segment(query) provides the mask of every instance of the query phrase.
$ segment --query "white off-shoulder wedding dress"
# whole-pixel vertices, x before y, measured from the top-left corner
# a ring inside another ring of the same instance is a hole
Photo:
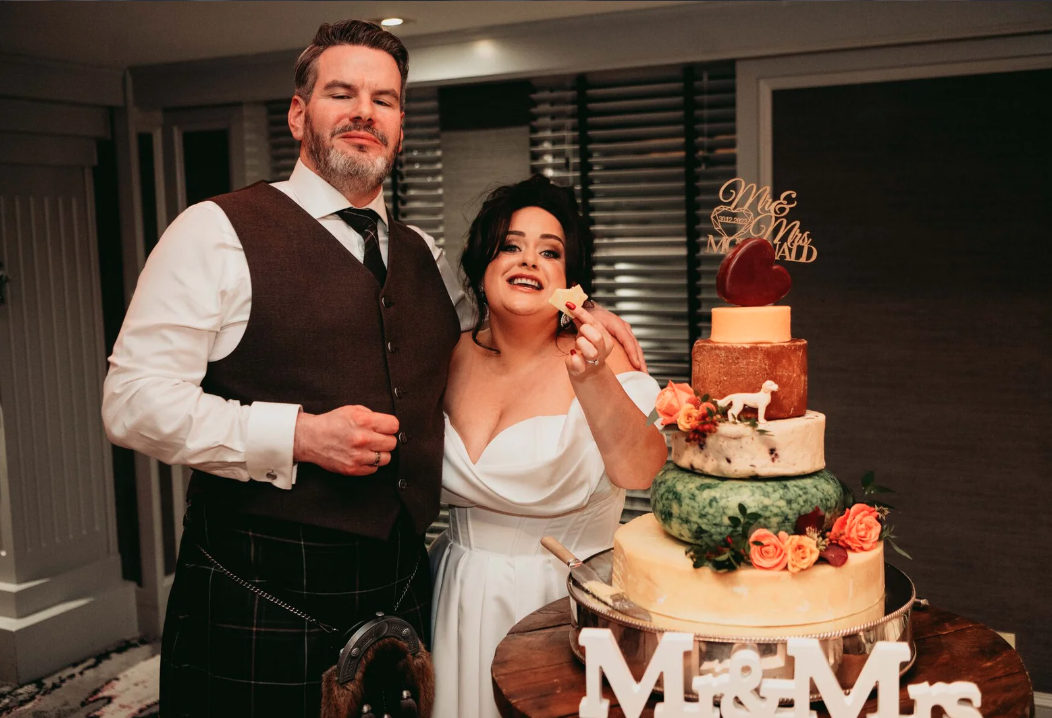
[[[446,417],[442,499],[450,504],[450,529],[432,546],[431,557],[435,589],[432,611],[432,650],[436,683],[434,718],[497,718],[489,669],[497,646],[514,624],[543,605],[566,595],[567,568],[540,546],[542,536],[554,536],[581,559],[611,547],[623,508],[625,491],[611,484],[579,402],[575,399],[566,415],[534,417],[512,425],[493,438],[476,463],[472,463],[458,433]],[[654,379],[641,371],[618,374],[621,385],[645,416],[652,410],[659,388]]]

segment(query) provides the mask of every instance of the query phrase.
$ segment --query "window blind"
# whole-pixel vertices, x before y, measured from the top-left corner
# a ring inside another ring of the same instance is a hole
[[[579,87],[585,119],[583,173],[585,203],[595,239],[595,300],[630,323],[646,353],[650,371],[659,382],[682,381],[689,375],[689,336],[687,256],[686,215],[684,100],[682,81],[676,74],[648,74],[642,77],[613,80],[585,78]]]
[[[406,98],[403,149],[397,160],[395,172],[385,185],[389,206],[397,206],[397,219],[418,227],[432,236],[440,246],[444,241],[443,193],[442,186],[442,155],[439,120],[439,102],[437,88],[407,88]],[[397,202],[391,202],[392,191],[397,193]]]
[[[294,139],[288,127],[289,99],[283,99],[265,103],[267,118],[268,139],[270,162],[270,182],[286,181],[290,176],[294,168],[299,155],[300,143]]]
[[[695,248],[698,273],[697,290],[697,315],[691,319],[695,324],[697,337],[708,337],[711,326],[711,308],[726,305],[717,296],[715,288],[716,273],[724,255],[706,253],[707,236],[714,233],[711,221],[711,214],[714,208],[720,205],[719,191],[723,184],[737,176],[736,97],[735,71],[733,63],[689,69],[693,87],[693,173],[697,206],[695,231],[698,238]]]
[[[535,80],[532,96],[531,169],[574,188],[595,238],[594,299],[629,322],[645,350],[650,372],[661,383],[690,381],[690,353],[694,340],[708,334],[711,308],[716,305],[715,276],[721,257],[704,253],[712,209],[718,205],[719,188],[736,175],[735,84],[733,64],[706,66],[695,65]],[[650,510],[648,492],[629,491],[623,522]]]

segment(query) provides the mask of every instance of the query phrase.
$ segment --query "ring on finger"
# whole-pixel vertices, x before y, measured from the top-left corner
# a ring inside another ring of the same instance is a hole
[[[381,454],[378,450],[375,453],[375,459],[373,463],[371,465],[375,467],[379,466],[380,464],[381,458]]]
[[[592,365],[596,365],[600,364],[598,359],[593,360],[585,359],[583,360],[588,364]]]

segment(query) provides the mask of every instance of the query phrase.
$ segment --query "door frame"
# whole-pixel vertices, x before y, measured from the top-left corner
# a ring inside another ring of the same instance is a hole
[[[770,186],[773,178],[773,156],[772,97],[775,90],[933,78],[1051,68],[1052,64],[1052,32],[1032,35],[922,44],[833,52],[819,52],[759,59],[737,61],[737,82],[736,114],[738,125],[738,175],[763,186]]]
[[[183,136],[188,131],[227,130],[229,134],[229,144],[230,188],[236,189],[246,185],[245,160],[245,109],[242,104],[198,108],[166,110],[160,113],[163,150],[163,159],[167,216],[173,219],[187,207],[184,162]],[[162,232],[167,223],[158,229]],[[159,213],[158,222],[162,221]]]

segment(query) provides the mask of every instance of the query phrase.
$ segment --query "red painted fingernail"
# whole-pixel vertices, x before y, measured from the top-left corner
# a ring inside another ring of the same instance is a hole
[[[576,305],[574,303],[570,302],[566,302],[566,307],[572,311],[576,309]]]
[[[576,355],[576,350],[572,348],[570,354],[572,355]]]

